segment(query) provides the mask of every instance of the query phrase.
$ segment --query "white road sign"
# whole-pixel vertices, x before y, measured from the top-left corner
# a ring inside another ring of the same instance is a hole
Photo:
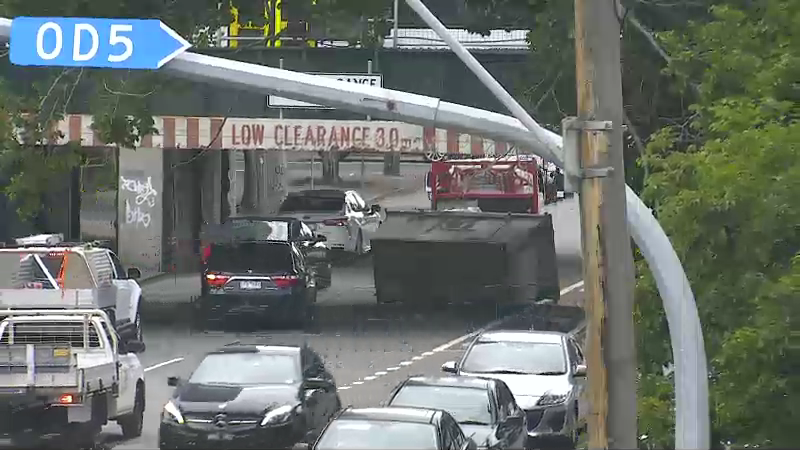
[[[383,87],[382,82],[382,75],[378,74],[349,74],[313,73],[309,74],[343,81],[379,87]],[[268,106],[271,108],[288,108],[311,109],[333,109],[326,106],[313,104],[291,99],[270,95],[268,98]]]

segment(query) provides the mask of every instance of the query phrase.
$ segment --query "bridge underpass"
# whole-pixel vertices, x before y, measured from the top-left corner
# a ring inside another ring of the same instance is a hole
[[[321,48],[260,48],[238,48],[198,49],[198,52],[229,59],[275,67],[279,67],[281,58],[285,69],[307,72],[366,74],[370,59],[374,73],[382,76],[384,87],[440,98],[447,101],[492,111],[505,112],[504,108],[449,50],[401,48],[397,49]],[[146,98],[147,107],[154,116],[257,118],[362,121],[367,117],[341,110],[307,109],[284,109],[270,108],[266,96],[253,95],[244,91],[182,80],[169,80],[162,88]],[[501,49],[481,48],[474,51],[476,56],[501,83],[513,92],[521,92],[537,75],[526,63],[526,52],[518,49]],[[111,89],[125,92],[124,84],[114,82],[113,76],[123,80],[130,76],[121,72],[106,74],[109,79],[106,87],[94,84],[97,80],[83,81],[76,87],[68,112],[74,114],[90,114],[91,97]],[[47,72],[34,72],[2,63],[0,70],[8,81],[20,89],[25,89],[37,78],[46,79]],[[428,145],[428,150],[448,151],[447,140],[440,139],[435,145]],[[337,157],[342,158],[349,153],[342,148]]]

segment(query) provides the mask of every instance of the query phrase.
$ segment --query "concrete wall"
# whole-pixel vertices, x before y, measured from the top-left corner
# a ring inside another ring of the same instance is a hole
[[[134,150],[121,148],[119,156],[119,177],[118,184],[119,196],[117,213],[118,217],[118,254],[125,265],[139,267],[144,278],[162,272],[161,263],[163,222],[163,198],[164,176],[163,153],[161,149],[139,148]]]

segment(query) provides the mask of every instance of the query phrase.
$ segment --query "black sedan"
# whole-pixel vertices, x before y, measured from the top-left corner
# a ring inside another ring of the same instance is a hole
[[[526,433],[525,414],[517,405],[507,385],[501,380],[470,377],[410,377],[395,388],[387,402],[388,406],[428,408],[442,409],[451,414],[460,425],[466,435],[471,437],[481,448],[496,449],[524,449],[526,445]]]
[[[453,417],[447,411],[416,408],[367,408],[355,409],[349,408],[341,412],[327,427],[311,450],[475,450],[477,447],[474,441],[465,435]]]
[[[242,345],[236,344],[208,353],[186,382],[171,376],[169,384],[176,387],[172,399],[166,403],[162,412],[159,433],[159,449],[210,448],[262,449],[289,448],[296,444],[313,442],[330,420],[342,407],[333,378],[325,368],[321,357],[309,347]]]

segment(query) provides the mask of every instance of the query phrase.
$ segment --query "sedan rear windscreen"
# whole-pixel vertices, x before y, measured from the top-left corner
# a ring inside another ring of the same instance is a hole
[[[290,245],[283,244],[254,242],[241,242],[228,244],[212,244],[210,248],[210,254],[207,261],[208,269],[213,271],[240,273],[251,271],[255,273],[268,273],[289,272],[293,271],[293,263]]]
[[[331,212],[337,212],[343,209],[344,205],[344,197],[337,197],[297,196],[290,195],[285,199],[280,208],[280,212],[306,212],[310,211]]]

